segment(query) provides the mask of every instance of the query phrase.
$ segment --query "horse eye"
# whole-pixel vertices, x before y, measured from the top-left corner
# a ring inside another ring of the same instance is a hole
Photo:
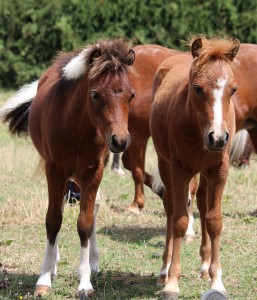
[[[199,94],[202,92],[202,88],[199,86],[195,84],[193,84],[193,88],[196,93]]]
[[[95,90],[93,90],[92,89],[91,94],[92,99],[97,100],[100,98],[100,93]]]
[[[133,92],[131,95],[130,99],[129,97],[129,101],[130,103],[135,96],[135,93]]]
[[[235,88],[232,88],[231,92],[231,96],[237,91],[237,87],[233,87]]]

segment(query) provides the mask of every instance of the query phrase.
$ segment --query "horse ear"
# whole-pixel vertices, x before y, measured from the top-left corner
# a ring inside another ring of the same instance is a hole
[[[234,39],[233,42],[233,46],[227,54],[226,56],[232,61],[235,57],[237,54],[239,50],[240,45],[240,41],[238,39]]]
[[[130,49],[127,56],[128,60],[128,65],[132,65],[134,63],[135,59],[135,53],[133,49]]]
[[[199,56],[199,51],[202,47],[203,46],[202,39],[203,38],[199,37],[197,38],[193,41],[193,42],[191,46],[191,51],[193,58],[195,58]]]
[[[101,56],[101,49],[97,48],[95,50],[94,48],[90,54],[89,61],[90,66],[92,63],[93,65],[94,60],[99,57]]]

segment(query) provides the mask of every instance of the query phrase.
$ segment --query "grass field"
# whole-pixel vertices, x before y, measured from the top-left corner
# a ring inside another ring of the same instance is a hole
[[[124,300],[161,299],[161,288],[156,286],[156,279],[161,267],[161,259],[165,238],[165,218],[161,201],[149,189],[145,188],[146,198],[146,208],[140,215],[129,214],[126,209],[133,199],[134,190],[131,176],[128,171],[122,178],[114,174],[107,167],[101,186],[102,204],[98,215],[97,224],[98,245],[100,253],[100,272],[92,280],[95,291],[93,299],[110,300],[120,299]],[[0,125],[0,180],[1,184],[0,203],[0,299],[33,299],[34,286],[39,274],[45,246],[45,229],[44,222],[47,205],[46,183],[44,177],[37,177],[34,173],[37,165],[38,157],[29,139],[10,137],[5,126]],[[251,214],[257,207],[257,194],[256,190],[257,180],[257,165],[256,156],[251,159],[251,167],[243,170],[238,170],[231,168],[223,199],[223,231],[221,241],[221,258],[223,270],[223,282],[227,290],[229,299],[240,300],[257,300],[257,217]],[[76,290],[78,285],[77,269],[79,261],[80,244],[76,229],[76,221],[78,214],[78,206],[66,206],[60,237],[60,253],[59,272],[53,283],[52,290],[46,299],[75,299]],[[182,267],[183,275],[180,281],[181,299],[200,299],[201,295],[210,287],[210,282],[199,279],[200,259],[198,253],[200,242],[199,216],[195,209],[195,221],[196,237],[194,242],[182,245]],[[156,157],[150,141],[147,154],[147,169],[151,170],[155,167]],[[11,94],[3,91],[0,95],[1,103]]]

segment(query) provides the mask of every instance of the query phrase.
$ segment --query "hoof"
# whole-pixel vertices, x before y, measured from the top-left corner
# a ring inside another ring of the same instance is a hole
[[[78,295],[79,300],[84,300],[91,299],[91,298],[93,295],[94,291],[92,290],[86,290],[82,289],[84,290],[78,292],[77,297]]]
[[[34,295],[36,298],[40,298],[44,296],[49,292],[51,288],[48,286],[37,285],[35,289]]]
[[[178,300],[179,298],[179,293],[171,292],[163,292],[163,300]]]
[[[166,275],[160,275],[157,280],[157,286],[164,286],[168,281],[168,276]]]
[[[190,234],[186,234],[183,238],[185,243],[188,243],[194,241],[195,237],[195,235]]]
[[[127,211],[138,215],[140,213],[140,209],[136,206],[132,206],[134,205],[130,206],[127,208]]]
[[[214,289],[212,289],[205,292],[206,293],[202,296],[201,300],[226,300],[228,299],[225,293],[219,291]]]

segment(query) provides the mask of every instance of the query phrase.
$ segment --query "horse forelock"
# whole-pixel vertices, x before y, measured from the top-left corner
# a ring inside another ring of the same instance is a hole
[[[192,64],[192,70],[195,72],[199,72],[203,65],[205,65],[209,62],[211,62],[219,60],[223,60],[229,63],[230,63],[230,61],[228,57],[228,55],[233,48],[234,47],[233,40],[229,39],[217,38],[210,39],[210,40],[203,37],[202,38],[203,45],[202,47],[199,51],[199,55],[194,60]],[[192,44],[193,40],[190,40],[189,44]]]
[[[95,49],[99,49],[100,53],[99,57],[95,58],[89,68],[88,72],[88,76],[91,80],[101,76],[106,73],[126,73],[131,69],[130,56],[131,43],[127,42],[122,39],[113,39],[115,40],[101,42],[92,47],[92,53]]]
[[[94,79],[104,74],[104,73],[119,72],[119,73],[128,72],[131,67],[131,59],[130,54],[131,44],[122,39],[115,39],[111,40],[99,42],[93,45],[90,45],[83,49],[79,51],[63,54],[58,57],[59,65],[61,76],[63,78],[66,80],[75,80],[80,79],[83,75],[87,74],[89,79]]]

